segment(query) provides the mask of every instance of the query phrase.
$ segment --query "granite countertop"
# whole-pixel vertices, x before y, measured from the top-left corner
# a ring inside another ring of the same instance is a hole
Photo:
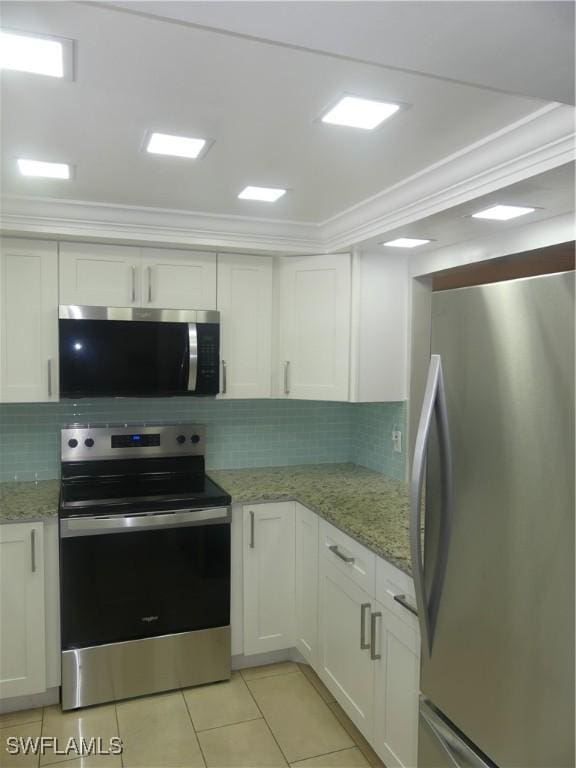
[[[402,482],[390,479],[377,472],[351,464],[319,465],[208,471],[209,475],[231,495],[234,503],[255,503],[269,501],[295,499],[406,573],[411,575],[409,535],[409,503],[406,485]]]
[[[230,494],[234,503],[259,503],[269,501],[296,500],[405,572],[411,574],[410,563],[408,497],[405,483],[387,478],[378,472],[351,464],[326,464],[282,467],[208,471],[209,476]],[[0,522],[30,522],[49,519],[58,515],[59,479],[34,482],[0,482]]]
[[[33,522],[43,520],[57,516],[59,499],[60,480],[46,480],[35,482],[6,482],[0,483],[0,522]]]

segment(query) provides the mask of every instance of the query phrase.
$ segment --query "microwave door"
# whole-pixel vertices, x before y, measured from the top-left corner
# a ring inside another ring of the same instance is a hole
[[[194,322],[188,324],[188,379],[187,388],[189,392],[195,392],[197,387],[198,367],[198,341],[197,324]]]

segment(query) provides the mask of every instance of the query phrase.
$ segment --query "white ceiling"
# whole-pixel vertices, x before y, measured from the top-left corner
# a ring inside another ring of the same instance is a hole
[[[516,0],[485,1],[397,0],[338,2],[251,1],[181,2],[149,0],[145,2],[113,2],[108,4],[127,10],[145,13],[343,56],[390,67],[395,67],[518,94],[575,104],[574,74],[575,32],[573,2],[552,0],[524,2]]]
[[[3,25],[8,28],[67,37],[77,41],[77,72],[73,83],[16,72],[2,73],[2,114],[3,192],[8,195],[43,197],[305,222],[322,222],[491,133],[541,108],[542,101],[507,95],[480,88],[165,21],[92,5],[55,2],[3,3]],[[372,133],[321,124],[316,120],[324,108],[344,92],[411,104]],[[196,162],[143,154],[144,135],[149,130],[211,138],[216,141],[204,158]],[[16,157],[69,162],[75,166],[75,178],[69,182],[21,178],[15,168]],[[274,205],[237,200],[236,195],[246,184],[289,187],[289,193]]]

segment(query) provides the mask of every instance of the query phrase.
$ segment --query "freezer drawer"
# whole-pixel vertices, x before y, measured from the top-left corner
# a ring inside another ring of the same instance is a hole
[[[493,764],[477,752],[454,731],[450,724],[422,699],[420,703],[418,768],[493,768]]]

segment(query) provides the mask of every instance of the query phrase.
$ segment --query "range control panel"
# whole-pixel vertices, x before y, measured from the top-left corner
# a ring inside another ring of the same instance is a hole
[[[67,426],[61,430],[61,458],[63,462],[111,459],[118,458],[135,458],[192,455],[205,455],[205,429],[204,425],[184,424],[182,425],[141,426],[118,426],[94,427],[75,425]]]

